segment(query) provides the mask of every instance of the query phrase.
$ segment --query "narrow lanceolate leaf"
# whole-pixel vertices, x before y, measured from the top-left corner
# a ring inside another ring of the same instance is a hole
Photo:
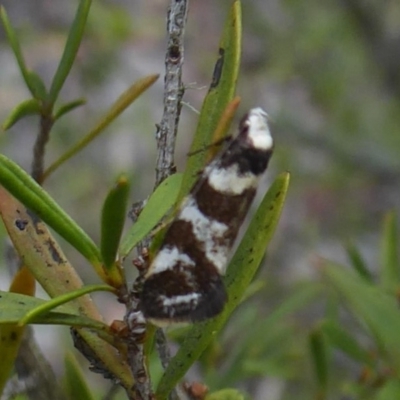
[[[358,249],[353,243],[349,242],[346,246],[346,251],[351,263],[351,266],[356,270],[358,274],[368,282],[372,283],[374,279],[372,275],[368,269],[366,264],[361,254]]]
[[[14,366],[14,361],[17,356],[21,341],[24,332],[24,328],[17,325],[17,319],[2,319],[2,315],[7,307],[7,300],[4,299],[8,296],[26,297],[28,299],[34,299],[27,296],[33,296],[35,292],[35,281],[31,273],[26,267],[22,267],[16,274],[10,287],[10,293],[4,292],[0,297],[0,352],[1,356],[0,371],[0,394],[2,393],[4,386],[8,379],[11,371]],[[25,296],[17,295],[20,293],[24,294]]]
[[[97,291],[107,291],[114,292],[114,288],[110,286],[106,285],[89,285],[81,288],[56,297],[28,311],[19,321],[19,325],[23,326],[30,323],[36,319],[41,315],[45,314],[59,306],[65,304],[85,295]]]
[[[54,114],[54,121],[58,120],[60,118],[64,115],[77,108],[87,103],[85,99],[78,99],[71,102],[61,105],[58,109]]]
[[[319,325],[320,329],[326,337],[331,346],[342,351],[343,352],[352,359],[358,362],[369,365],[372,368],[374,361],[370,351],[366,349],[362,348],[361,344],[359,344],[355,338],[337,323],[332,321],[326,320]]]
[[[0,291],[0,328],[3,329],[3,326],[14,326],[22,332],[24,323],[41,324],[46,324],[63,325],[89,328],[98,331],[109,332],[109,327],[105,323],[80,315],[67,305],[62,306],[58,305],[56,311],[53,311],[54,305],[54,300],[48,301],[33,297],[29,297],[25,295]],[[28,314],[29,320],[27,318]]]
[[[118,248],[124,225],[129,193],[129,182],[125,176],[121,176],[118,180],[116,185],[109,193],[104,203],[102,211],[101,230],[101,244],[100,248],[107,275],[119,286],[123,283],[123,279],[120,269],[117,267],[116,262]]]
[[[0,6],[0,14],[3,25],[6,32],[7,38],[13,51],[18,64],[18,66],[25,82],[29,90],[34,98],[36,93],[34,81],[32,84],[32,79],[28,70],[26,66],[24,58],[22,53],[21,48],[16,32],[12,26],[7,14],[3,6]]]
[[[101,133],[134,101],[157,80],[158,75],[150,75],[137,81],[120,96],[97,124],[90,131],[90,132],[86,135],[77,143],[57,160],[45,171],[43,180],[46,178],[62,164],[84,148],[96,138]]]
[[[24,101],[14,108],[4,122],[2,126],[3,129],[6,130],[13,126],[17,122],[24,117],[28,115],[39,114],[42,107],[40,101],[36,99],[29,99]]]
[[[230,315],[240,302],[247,288],[257,271],[265,252],[266,247],[271,239],[276,227],[282,210],[288,187],[289,175],[285,173],[278,177],[267,193],[252,220],[246,233],[230,263],[225,281],[227,287],[228,301],[222,313],[207,322],[196,324],[191,328],[176,355],[172,359],[160,382],[156,393],[161,398],[166,398],[168,394],[214,338],[216,334],[224,325]]]
[[[384,293],[382,289],[373,286],[367,283],[361,278],[347,269],[335,264],[326,262],[322,270],[328,281],[339,293],[341,297],[349,306],[357,318],[364,322],[368,327],[382,353],[382,357],[384,357],[397,374],[400,374],[400,337],[398,333],[400,330],[400,316],[397,303],[395,298]]]
[[[180,199],[184,197],[193,185],[197,177],[197,173],[201,170],[206,163],[208,157],[208,153],[201,150],[212,144],[212,138],[221,117],[228,104],[232,99],[235,93],[239,70],[241,47],[241,9],[240,0],[234,2],[224,27],[222,38],[220,42],[218,59],[215,65],[211,84],[203,104],[193,142],[190,151],[193,155],[189,157],[186,167],[180,195]]]
[[[47,101],[48,104],[52,105],[54,104],[63,85],[70,71],[73,64],[81,42],[86,24],[91,4],[91,0],[80,0],[78,8],[72,26],[71,26],[63,54],[54,77],[52,82]]]
[[[94,243],[88,236],[65,212],[49,195],[44,189],[31,178],[28,174],[12,161],[3,155],[0,155],[0,184],[50,226],[81,253],[85,257],[91,262],[100,276],[104,275],[101,269],[101,258],[99,250]]]
[[[292,314],[304,307],[313,301],[319,296],[323,293],[324,288],[315,284],[315,282],[310,283],[298,288],[288,297],[284,300],[273,310],[271,312],[266,319],[266,324],[273,326],[279,324],[287,315]]]
[[[241,333],[240,340],[233,348],[229,350],[229,367],[217,375],[211,373],[207,378],[207,382],[210,387],[228,387],[234,385],[241,377],[256,374],[268,374],[275,363],[273,359],[281,360],[287,352],[288,346],[292,347],[293,334],[296,328],[290,324],[288,317],[297,311],[304,308],[310,303],[315,302],[317,296],[320,297],[323,293],[323,289],[322,285],[315,285],[315,282],[309,283],[295,288],[289,297],[285,299],[263,319],[258,321],[256,308],[247,313],[250,319],[241,319],[241,325],[238,327]],[[272,359],[266,359],[264,355],[272,353]],[[257,329],[247,329],[253,326],[255,322],[257,325]],[[225,337],[225,342],[231,339]]]
[[[318,391],[319,392],[317,398],[324,398],[327,390],[328,380],[328,367],[329,363],[328,354],[328,350],[326,342],[324,336],[320,330],[315,330],[310,333],[309,340],[309,344],[312,362],[317,383]]]
[[[400,262],[398,245],[399,247],[399,239],[396,221],[396,215],[394,212],[390,212],[385,216],[382,242],[381,249],[381,284],[384,289],[391,293],[395,294],[400,289]]]
[[[70,399],[89,400],[94,400],[94,397],[93,397],[86,381],[86,378],[83,372],[79,363],[71,352],[67,352],[65,359],[65,377],[64,381],[65,387]]]
[[[120,249],[120,254],[121,258],[125,258],[138,242],[148,235],[155,226],[174,205],[176,202],[182,180],[182,174],[178,173],[170,176],[162,182],[152,194],[144,207],[137,220],[133,225],[123,240]]]
[[[0,188],[0,213],[3,223],[18,254],[24,262],[24,265],[28,268],[50,297],[55,297],[82,287],[82,282],[75,270],[69,263],[65,256],[49,232],[45,224],[23,205],[19,202],[3,188]]]
[[[208,154],[207,163],[215,157],[226,138],[232,121],[238,108],[240,104],[240,97],[236,96],[227,106],[223,112],[214,132],[212,138],[211,143],[207,152]]]
[[[224,389],[207,395],[206,396],[204,400],[245,400],[245,396],[236,389]]]
[[[17,252],[26,265],[51,298],[82,288],[83,284],[76,271],[68,261],[43,222],[37,218],[5,190],[0,190],[0,211],[4,225]],[[122,354],[118,353],[115,349],[90,330],[77,328],[79,334],[93,354],[110,374],[124,386],[129,393],[134,385],[131,373]],[[89,296],[86,295],[64,305],[71,313],[102,322],[102,317],[95,304]],[[61,324],[64,318],[59,318]],[[40,318],[45,319],[45,315]]]
[[[47,90],[44,83],[42,79],[36,72],[29,70],[28,73],[29,80],[30,82],[31,90],[33,94],[34,98],[38,99],[43,105],[45,101],[47,96]]]

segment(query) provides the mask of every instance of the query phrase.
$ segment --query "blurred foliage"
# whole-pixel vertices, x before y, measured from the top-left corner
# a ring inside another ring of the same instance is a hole
[[[276,146],[272,169],[292,171],[292,184],[280,229],[267,257],[270,268],[260,273],[256,281],[264,283],[235,312],[222,332],[210,343],[198,362],[199,376],[214,392],[227,387],[236,387],[249,398],[275,400],[317,400],[345,398],[380,400],[400,398],[399,349],[399,253],[398,218],[400,191],[400,27],[400,3],[356,0],[336,1],[251,1],[243,2],[243,55],[238,90],[243,99],[242,107],[264,105],[271,117]],[[90,100],[84,113],[79,109],[65,115],[53,128],[54,159],[88,130],[100,110],[120,93],[121,80],[125,89],[143,69],[147,73],[151,64],[157,73],[162,70],[165,10],[156,4],[100,1],[93,3],[82,43],[61,96],[66,108],[84,93]],[[85,155],[66,165],[60,179],[49,180],[48,186],[74,212],[76,221],[83,221],[92,237],[98,236],[98,216],[116,167],[108,164],[108,142],[104,141],[98,147],[93,142]],[[51,81],[43,62],[55,63],[52,49],[59,48],[70,23],[56,9],[53,16],[43,0],[33,7],[27,3],[25,20],[18,1],[4,3],[12,18],[19,16],[18,34],[28,66],[36,65],[45,84]],[[192,2],[187,31],[186,78],[208,84],[211,68],[205,60],[214,61],[223,19],[230,4],[210,1]],[[155,115],[160,113],[161,102],[158,96],[146,104],[144,114],[123,121],[139,138],[132,148],[151,142]],[[38,103],[22,94],[12,86],[2,85],[0,116],[10,115],[13,104],[20,104],[12,114],[17,118],[39,112]],[[18,155],[22,148],[15,136],[31,133],[31,124],[17,122],[4,144],[4,153]],[[152,175],[144,171],[146,160],[137,165],[135,200],[142,198],[151,185]],[[43,98],[42,86],[34,76],[24,73],[34,98]],[[66,383],[81,375],[72,358],[66,360]],[[203,93],[197,90],[187,90],[187,100],[199,109]],[[48,50],[43,58],[35,57],[38,42],[42,42],[45,34]],[[208,395],[210,399],[237,399],[236,390],[224,393]],[[170,338],[180,345],[188,328],[170,332]],[[163,375],[158,361],[152,354],[150,368],[154,377]],[[151,50],[130,57],[126,55],[134,48]],[[182,138],[196,126],[192,123],[182,129]],[[34,31],[35,24],[48,31]],[[79,185],[75,179],[79,176],[85,181]],[[61,19],[63,23],[44,24]]]
[[[297,191],[308,218],[299,230],[310,233],[308,237],[317,246],[321,244],[321,237],[311,235],[314,225],[327,241],[332,237],[371,234],[387,208],[395,206],[393,200],[398,194],[400,137],[397,132],[400,121],[399,27],[394,22],[400,14],[399,2],[366,2],[354,0],[334,2],[310,0],[302,3],[294,1],[260,3],[254,2],[243,10],[245,28],[248,32],[247,51],[245,42],[240,91],[270,103],[271,113],[276,124],[277,140],[287,155],[278,163],[291,170],[296,170],[292,188]]]

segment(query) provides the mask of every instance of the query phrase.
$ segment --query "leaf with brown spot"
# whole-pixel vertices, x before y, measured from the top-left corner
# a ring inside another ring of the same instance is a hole
[[[0,189],[0,214],[7,231],[17,252],[28,268],[50,297],[56,297],[74,290],[81,288],[83,284],[79,276],[71,265],[43,222],[36,218],[20,203],[1,187]],[[126,389],[131,390],[133,383],[132,375],[123,356],[114,348],[103,340],[96,334],[86,329],[77,328],[79,335],[83,338],[91,350],[110,373],[117,378]],[[65,305],[72,314],[76,314],[96,320],[102,321],[102,316],[89,296],[85,295]],[[24,230],[17,227],[16,220],[24,221]]]

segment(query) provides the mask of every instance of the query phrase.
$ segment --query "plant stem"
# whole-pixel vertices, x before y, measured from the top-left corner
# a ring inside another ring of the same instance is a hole
[[[183,40],[187,17],[188,0],[171,0],[168,12],[167,27],[167,48],[165,60],[164,97],[164,109],[162,118],[156,134],[158,154],[156,169],[156,177],[155,188],[167,177],[175,172],[174,155],[175,143],[181,108],[181,103],[184,92],[184,87],[182,81],[182,68],[184,60],[184,51]]]
[[[40,130],[35,143],[33,153],[32,170],[31,174],[34,179],[39,183],[41,183],[44,169],[44,165],[45,147],[49,139],[51,129],[54,123],[53,117],[49,114],[50,115],[42,115],[40,122]]]

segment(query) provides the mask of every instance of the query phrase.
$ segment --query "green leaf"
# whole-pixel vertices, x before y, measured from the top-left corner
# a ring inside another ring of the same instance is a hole
[[[351,263],[351,265],[360,276],[370,283],[373,283],[373,278],[371,274],[368,269],[368,268],[359,251],[353,243],[349,242],[346,245],[346,251]]]
[[[202,149],[197,152],[205,152],[207,157],[206,159],[206,163],[209,163],[218,153],[221,149],[228,136],[229,129],[234,118],[237,110],[240,104],[240,96],[235,96],[228,104],[224,110],[220,118],[214,131],[211,139],[210,144],[206,149]]]
[[[43,189],[40,185],[31,178],[28,174],[12,161],[0,154],[0,182],[13,196],[19,200],[51,227],[73,246],[97,268],[101,262],[101,258],[99,250],[94,243],[88,236]]]
[[[400,380],[398,379],[392,379],[387,382],[384,385],[378,392],[376,396],[375,395],[374,400],[390,400],[399,399],[400,397]]]
[[[3,6],[0,6],[0,15],[8,40],[13,51],[23,78],[32,96],[36,97],[37,92],[34,80],[35,78],[26,66],[24,58],[22,53],[21,48],[16,32],[12,26],[7,14]]]
[[[353,336],[335,322],[326,320],[321,323],[319,327],[331,345],[336,348],[340,350],[346,354],[351,358],[361,363],[369,365],[372,368],[374,361],[369,351],[363,348],[362,347]]]
[[[58,120],[59,119],[64,115],[77,108],[87,103],[85,99],[78,99],[71,102],[61,105],[58,109],[54,114],[54,121]]]
[[[286,363],[282,371],[281,365],[283,358],[287,359],[288,347],[292,345],[295,329],[289,325],[291,320],[288,316],[303,308],[321,294],[323,287],[313,282],[295,288],[290,296],[282,301],[267,317],[261,319],[259,313],[248,305],[245,309],[235,314],[236,320],[229,322],[235,326],[235,330],[231,337],[223,337],[229,345],[228,353],[224,360],[226,367],[217,373],[214,368],[209,372],[206,381],[211,388],[221,388],[233,385],[240,380],[249,378],[255,375],[277,374],[287,376],[292,368],[291,363]],[[236,340],[237,332],[240,332],[240,340]],[[248,329],[249,326],[257,326],[257,329]],[[237,342],[231,347],[233,339]]]
[[[29,80],[32,93],[35,98],[41,101],[42,105],[45,101],[47,96],[47,91],[44,83],[40,76],[35,72],[29,70],[28,73]]]
[[[55,297],[69,292],[73,290],[80,289],[83,285],[82,281],[76,271],[68,261],[59,246],[50,233],[45,223],[41,220],[1,186],[0,187],[0,214],[4,225],[14,246],[24,265],[33,275],[50,297]],[[93,302],[85,296],[78,299],[73,302],[78,310],[87,312],[88,308],[92,310],[90,316],[96,319],[100,319],[100,315]],[[25,282],[26,289],[25,293],[29,294],[33,293],[33,289],[29,281],[28,276]]]
[[[170,392],[184,375],[189,368],[199,357],[225,323],[230,315],[241,301],[246,289],[252,280],[265,253],[265,249],[271,239],[277,225],[287,192],[289,180],[289,175],[285,173],[277,178],[267,193],[253,218],[240,244],[229,265],[225,282],[227,287],[228,301],[222,313],[213,319],[194,325],[188,333],[176,355],[172,359],[159,384],[156,393],[160,398],[166,398]]]
[[[291,295],[282,301],[280,305],[276,307],[266,319],[267,323],[272,326],[280,322],[286,316],[299,310],[304,307],[317,297],[323,292],[323,287],[318,285],[313,282],[313,283],[302,286],[293,291]]]
[[[57,311],[51,311],[48,305],[52,302],[29,296],[15,293],[0,291],[0,325],[7,324],[17,324],[24,319],[26,315],[31,313],[35,310],[42,309],[43,313],[36,313],[29,322],[35,324],[52,324],[91,328],[99,331],[108,331],[108,326],[100,321],[89,318],[82,315],[78,315],[68,306],[57,305]],[[50,305],[54,308],[54,303]],[[45,314],[43,310],[47,310]]]
[[[122,94],[114,103],[92,130],[77,143],[73,147],[68,150],[46,170],[43,176],[43,179],[47,178],[55,170],[66,161],[83,149],[90,143],[116,119],[122,112],[146,90],[158,79],[158,75],[149,75],[137,81]]]
[[[144,207],[137,220],[133,225],[122,242],[120,249],[120,254],[121,258],[125,258],[138,242],[144,238],[156,225],[168,211],[173,207],[176,202],[182,180],[182,174],[177,173],[170,176],[161,183],[152,194]]]
[[[313,283],[301,285],[294,289],[291,295],[285,299],[265,318],[261,320],[259,314],[253,309],[253,318],[242,320],[240,325],[235,321],[231,321],[240,333],[240,341],[230,348],[225,363],[228,367],[217,374],[215,370],[211,370],[206,380],[210,387],[221,388],[233,385],[240,380],[259,375],[271,374],[288,375],[292,365],[286,362],[284,370],[276,371],[281,368],[282,358],[287,359],[287,352],[293,341],[294,328],[288,325],[288,316],[303,308],[322,293],[323,286]],[[229,343],[236,338],[229,337],[224,339]],[[248,329],[249,326],[257,325],[257,329]],[[242,309],[239,316],[243,317]],[[239,319],[238,313],[234,315]]]
[[[398,305],[394,296],[389,296],[378,288],[367,283],[357,275],[347,269],[327,261],[321,270],[328,281],[339,293],[349,306],[357,318],[366,323],[375,338],[377,345],[382,351],[382,355],[390,364],[398,375],[400,372],[400,337],[398,333],[400,330],[400,314],[398,309]]]
[[[52,105],[54,104],[65,81],[70,71],[73,64],[81,42],[86,24],[91,4],[91,0],[80,0],[80,2],[74,20],[70,29],[62,57],[59,64],[51,85],[47,101],[48,104]]]
[[[42,304],[27,312],[25,316],[19,320],[19,324],[22,326],[27,324],[34,320],[39,316],[47,313],[57,307],[64,304],[70,302],[75,299],[83,296],[89,293],[97,291],[108,291],[112,292],[115,290],[111,286],[101,285],[89,285],[78,289],[59,296],[55,297],[48,301]]]
[[[395,212],[390,212],[385,216],[383,234],[381,256],[381,263],[382,267],[380,276],[381,280],[381,285],[387,292],[395,294],[399,290],[400,272],[400,262],[398,250],[399,239],[398,235]]]
[[[244,395],[239,392],[238,390],[234,389],[225,389],[206,395],[206,396],[204,400],[243,400],[245,399]]]
[[[327,345],[323,335],[320,330],[316,329],[310,333],[309,338],[309,344],[312,362],[313,363],[314,371],[316,377],[319,394],[318,398],[325,398],[327,390],[329,373],[329,357]]]
[[[189,191],[197,178],[197,174],[203,167],[206,163],[208,155],[207,151],[198,151],[204,149],[212,143],[213,134],[224,111],[229,103],[232,99],[235,93],[239,70],[241,49],[241,8],[240,1],[235,1],[225,24],[223,33],[219,48],[219,57],[214,68],[213,78],[208,92],[203,103],[195,135],[189,153],[194,153],[188,158],[179,198],[182,199]]]
[[[101,230],[101,244],[100,248],[104,264],[108,271],[114,265],[116,260],[118,248],[124,225],[129,193],[129,183],[124,175],[119,177],[115,187],[110,191],[104,203],[102,211]]]
[[[263,290],[266,286],[266,282],[263,280],[258,279],[250,283],[243,296],[242,301],[243,302],[244,302],[257,294]]]
[[[339,321],[340,317],[341,308],[340,297],[337,292],[331,291],[326,292],[326,289],[325,292],[325,318],[332,321]]]
[[[13,126],[15,123],[27,115],[40,114],[42,106],[40,102],[36,99],[29,99],[24,101],[14,108],[4,122],[2,126],[3,129],[6,130]]]
[[[95,399],[92,395],[86,381],[86,377],[81,368],[80,364],[71,352],[67,352],[64,362],[65,368],[65,377],[64,382],[69,399],[89,400],[93,400]]]
[[[4,188],[0,186],[0,210],[1,216],[15,248],[23,261],[51,298],[81,288],[83,284],[76,271],[68,261],[60,248],[48,230],[47,226],[22,204],[9,194]],[[129,395],[133,398],[133,379],[132,374],[125,360],[125,356],[118,352],[109,343],[110,336],[103,338],[105,333],[77,327],[76,331],[92,354],[123,386]],[[84,296],[62,306],[67,308],[73,314],[78,314],[96,321],[102,321],[102,316],[90,296]],[[75,324],[74,320],[69,324]],[[63,319],[58,323],[63,323]]]

